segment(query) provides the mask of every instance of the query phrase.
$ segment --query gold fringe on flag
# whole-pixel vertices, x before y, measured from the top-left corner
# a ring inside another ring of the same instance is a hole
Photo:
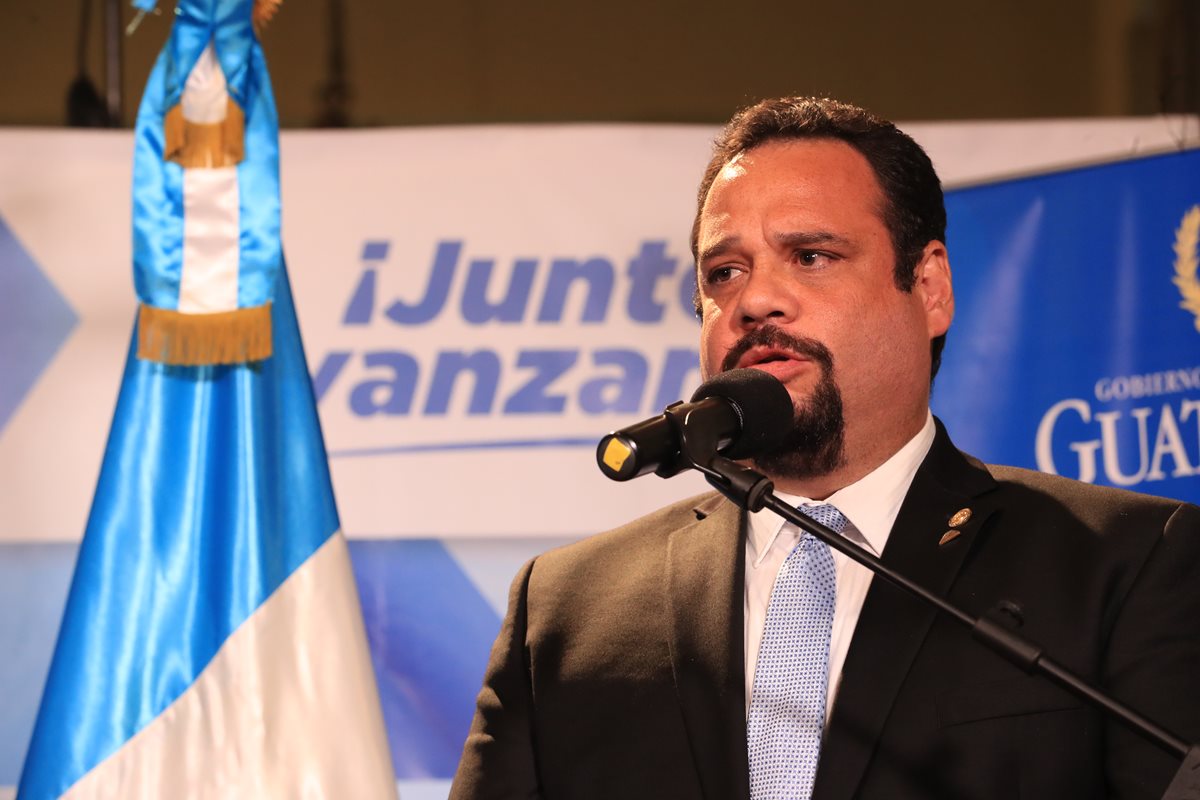
[[[178,163],[185,168],[214,168],[234,166],[244,159],[244,115],[240,106],[232,98],[228,98],[224,121],[213,123],[197,123],[184,118],[181,104],[177,104],[167,112],[164,122],[164,158]]]
[[[244,363],[264,360],[272,355],[271,303],[224,312],[192,314],[141,304],[139,308],[138,358],[173,365],[193,366]]]
[[[255,0],[252,12],[252,21],[255,32],[261,35],[267,24],[277,12],[283,0]]]

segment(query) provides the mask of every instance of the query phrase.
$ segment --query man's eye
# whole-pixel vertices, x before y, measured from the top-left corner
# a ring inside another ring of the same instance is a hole
[[[796,251],[796,258],[803,266],[817,266],[827,259],[825,254],[817,251],[805,250]]]
[[[706,281],[711,284],[716,283],[721,283],[727,281],[733,277],[734,270],[730,267],[718,267],[711,270],[707,273]]]

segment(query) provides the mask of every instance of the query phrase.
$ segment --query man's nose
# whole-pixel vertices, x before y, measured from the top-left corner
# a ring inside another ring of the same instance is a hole
[[[769,264],[754,267],[748,274],[742,291],[739,296],[738,309],[739,320],[743,326],[753,328],[768,322],[776,323],[792,321],[799,311],[799,299],[793,281],[789,280],[785,267]]]

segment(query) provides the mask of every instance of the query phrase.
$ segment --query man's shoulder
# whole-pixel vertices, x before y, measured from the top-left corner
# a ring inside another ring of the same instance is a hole
[[[1002,490],[1006,489],[1028,495],[1038,495],[1064,503],[1130,509],[1157,509],[1174,508],[1185,505],[1184,501],[1114,487],[1092,484],[1061,476],[1025,468],[987,463],[985,466]]]
[[[536,559],[539,571],[570,571],[603,569],[607,565],[621,565],[633,562],[645,562],[664,551],[672,534],[695,524],[718,512],[736,517],[737,508],[715,491],[704,493],[675,502],[615,528],[548,551]]]
[[[1002,506],[1013,511],[1022,510],[1030,523],[1044,527],[1081,525],[1095,532],[1129,532],[1140,531],[1152,538],[1160,534],[1170,519],[1179,515],[1200,523],[1200,508],[1180,500],[1141,493],[1119,488],[1095,485],[1064,477],[1019,467],[987,464],[986,468],[996,482],[996,487]]]
[[[1129,547],[1145,551],[1166,530],[1169,522],[1179,529],[1200,529],[1200,508],[1182,501],[1106,486],[1100,486],[1030,469],[986,463],[956,448],[939,420],[937,438],[920,471],[914,487],[924,487],[919,497],[930,498],[929,487],[957,493],[977,511],[988,510],[985,514],[1011,531],[1023,530],[1029,535],[1045,541],[1062,540],[1081,544],[1088,539],[1105,539],[1121,549]]]

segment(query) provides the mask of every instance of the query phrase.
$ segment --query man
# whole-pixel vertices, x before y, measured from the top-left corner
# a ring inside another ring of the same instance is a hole
[[[968,632],[765,512],[748,515],[715,493],[677,504],[616,530],[536,558],[518,574],[451,795],[455,798],[767,798],[1042,798],[1159,797],[1178,762],[1041,678],[1029,676],[972,640]],[[790,98],[760,103],[738,114],[723,134],[702,183],[693,234],[703,375],[743,366],[770,372],[786,385],[796,410],[796,431],[754,464],[774,480],[778,495],[828,522],[920,584],[979,615],[1008,600],[1021,606],[1025,634],[1064,664],[1186,738],[1200,740],[1200,702],[1192,681],[1200,674],[1200,508],[1087,485],[1023,470],[985,465],[957,451],[928,411],[931,381],[954,310],[940,183],[925,153],[898,129],[858,108],[828,100]]]

